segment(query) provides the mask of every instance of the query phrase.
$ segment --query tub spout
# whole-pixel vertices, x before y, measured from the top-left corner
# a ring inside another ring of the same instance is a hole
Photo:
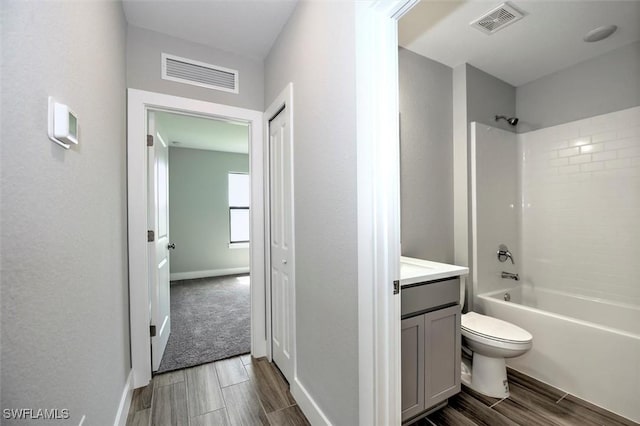
[[[504,279],[512,279],[518,281],[519,281],[519,276],[517,273],[513,274],[515,273],[504,272],[504,270],[501,274],[501,277]]]

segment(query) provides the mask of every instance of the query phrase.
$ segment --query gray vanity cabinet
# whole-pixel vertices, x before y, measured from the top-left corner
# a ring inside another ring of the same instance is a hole
[[[425,389],[425,376],[424,372],[425,364],[425,315],[421,315],[407,319],[401,321],[401,355],[402,417],[403,421],[419,414],[424,411]]]
[[[454,305],[415,316],[402,320],[401,335],[402,377],[402,422],[408,420],[428,411],[460,391],[460,305]]]
[[[460,326],[461,314],[459,304],[448,308],[434,311],[424,314],[425,324],[424,354],[425,370],[425,408],[427,409],[434,406],[459,392],[461,385],[461,368]]]

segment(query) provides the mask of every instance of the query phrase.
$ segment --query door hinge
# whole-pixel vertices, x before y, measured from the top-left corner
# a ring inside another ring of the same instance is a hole
[[[393,283],[393,294],[399,294],[400,290],[400,281],[398,280],[394,280]]]
[[[155,337],[156,335],[156,326],[154,325],[150,325],[150,335],[151,337]]]
[[[153,242],[155,239],[155,234],[153,230],[148,230],[147,233],[147,241],[149,242]]]
[[[154,143],[154,139],[153,135],[147,135],[147,137],[146,141],[147,147],[152,147]]]

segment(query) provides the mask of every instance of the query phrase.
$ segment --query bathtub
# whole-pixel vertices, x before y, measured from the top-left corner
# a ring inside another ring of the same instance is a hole
[[[508,366],[571,394],[618,414],[640,423],[640,405],[638,397],[640,393],[640,307],[577,296],[549,289],[519,285],[512,288],[477,295],[475,302],[475,311],[513,323],[529,331],[533,336],[533,348],[523,356],[507,360]],[[509,293],[510,301],[504,301],[505,293]]]

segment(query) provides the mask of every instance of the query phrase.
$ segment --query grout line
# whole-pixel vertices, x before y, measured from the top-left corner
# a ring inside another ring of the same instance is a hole
[[[505,400],[506,399],[508,398],[506,397],[504,398],[503,398],[491,405],[489,408],[492,408],[499,404],[501,402]]]
[[[560,403],[561,401],[569,395],[569,393],[565,393],[561,398],[556,401],[556,404]]]

